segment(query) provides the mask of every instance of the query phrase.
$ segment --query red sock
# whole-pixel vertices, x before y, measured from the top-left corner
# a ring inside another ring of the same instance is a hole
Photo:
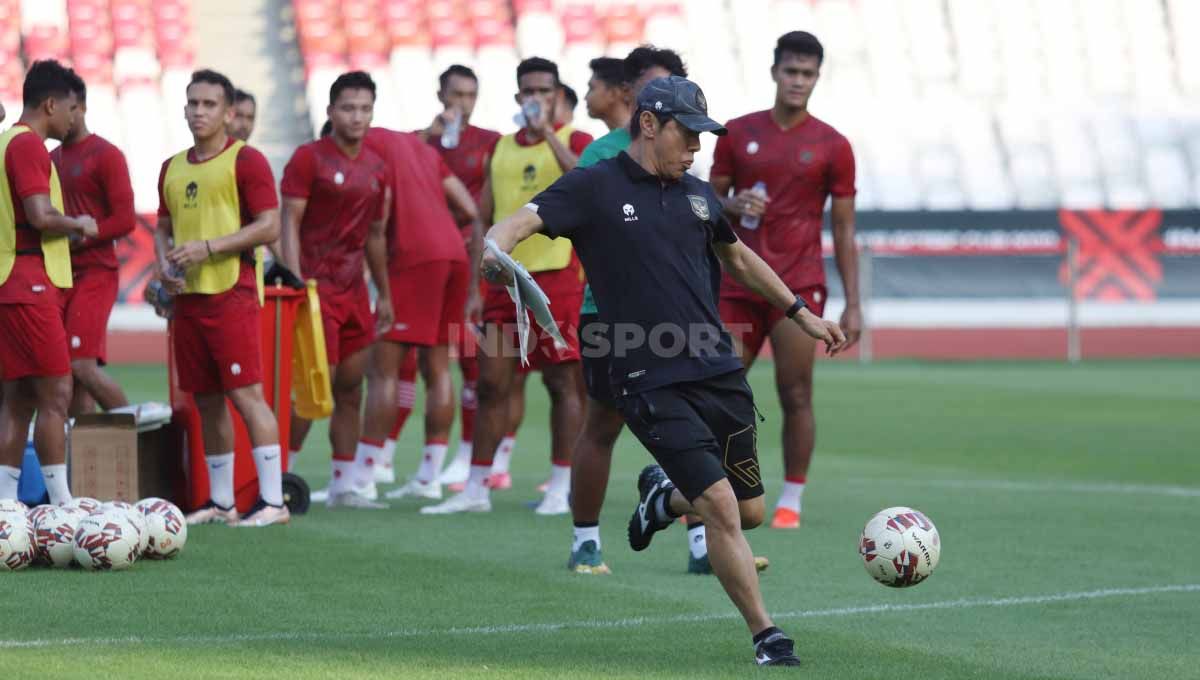
[[[806,475],[800,475],[798,476],[785,476],[785,481],[790,483],[801,484],[806,484]]]

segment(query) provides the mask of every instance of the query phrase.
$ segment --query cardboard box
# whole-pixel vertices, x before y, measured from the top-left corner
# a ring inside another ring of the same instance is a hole
[[[69,472],[72,495],[94,498],[101,501],[120,500],[132,503],[151,496],[173,499],[175,483],[182,471],[181,460],[171,454],[172,427],[159,426],[139,432],[134,415],[127,413],[97,413],[77,417],[71,430],[69,448]]]

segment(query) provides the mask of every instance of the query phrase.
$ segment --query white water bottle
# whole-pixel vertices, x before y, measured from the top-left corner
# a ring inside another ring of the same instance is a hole
[[[453,119],[445,124],[440,140],[443,148],[448,149],[453,149],[459,146],[461,130],[461,115],[456,110]]]
[[[758,228],[760,224],[761,216],[742,215],[740,222],[742,227],[750,230],[754,230]],[[765,198],[767,197],[766,186],[765,181],[759,180],[752,187],[750,191]]]

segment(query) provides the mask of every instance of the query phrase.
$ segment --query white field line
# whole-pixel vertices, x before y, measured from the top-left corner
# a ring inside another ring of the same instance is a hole
[[[0,649],[40,648],[85,645],[118,647],[169,644],[233,644],[259,642],[324,642],[445,636],[553,633],[568,630],[597,630],[630,628],[652,625],[667,625],[711,622],[737,619],[738,615],[732,612],[663,617],[639,617],[609,620],[575,621],[429,629],[405,629],[343,633],[294,631],[219,635],[191,635],[148,637],[138,636],[102,638],[18,639],[0,639]],[[836,618],[869,614],[903,613],[933,610],[991,608],[1076,602],[1123,597],[1133,597],[1174,593],[1200,593],[1200,583],[1132,588],[1112,588],[1041,595],[980,599],[969,598],[910,604],[887,604],[795,611],[774,614],[774,619],[797,619]]]
[[[1064,492],[1103,494],[1151,495],[1190,498],[1200,497],[1200,488],[1194,487],[1116,483],[1048,482],[1005,480],[929,479],[908,479],[861,477],[850,482],[882,483],[970,490],[986,490],[1053,493]]]

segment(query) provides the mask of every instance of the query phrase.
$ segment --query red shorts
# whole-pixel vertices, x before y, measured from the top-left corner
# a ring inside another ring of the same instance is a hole
[[[177,305],[172,325],[173,344],[180,388],[187,392],[202,394],[224,392],[258,383],[262,381],[260,316],[261,312],[256,290],[238,287],[211,300],[211,304]]]
[[[0,338],[3,338],[4,348],[0,356],[0,372],[4,381],[11,381],[29,377],[49,377],[69,375],[71,371],[67,337],[61,308],[57,299],[49,304],[0,304]]]
[[[370,300],[368,290],[364,286],[337,294],[319,291],[321,296],[321,316],[328,362],[331,366],[339,364],[342,359],[349,357],[371,345],[374,341],[374,317],[370,307]]]
[[[63,312],[71,359],[97,359],[102,366],[106,360],[106,348],[107,326],[112,309],[118,297],[119,276],[117,271],[101,267],[90,267],[76,270],[72,288],[62,290]]]
[[[390,283],[395,319],[391,330],[384,334],[383,339],[391,342],[423,346],[449,345],[455,332],[461,334],[470,281],[470,271],[465,261],[434,261],[424,263],[390,274]]]
[[[538,370],[543,367],[578,361],[581,357],[578,335],[578,328],[583,296],[583,283],[577,266],[571,266],[561,270],[534,273],[533,277],[550,299],[550,310],[567,346],[564,350],[556,348],[550,335],[539,327],[530,314],[530,337],[529,370]],[[518,357],[514,350],[517,346],[516,312],[514,302],[505,288],[493,285],[488,288],[484,303],[483,319],[486,325],[500,325],[505,346],[497,349],[502,352],[512,352],[511,356]]]
[[[756,356],[772,330],[778,322],[786,317],[786,310],[780,310],[758,296],[748,297],[743,294],[734,296],[721,295],[719,306],[719,311],[722,321],[734,339],[743,344],[748,357]],[[804,299],[809,310],[817,316],[823,316],[827,293],[825,285],[815,285],[793,291]]]

